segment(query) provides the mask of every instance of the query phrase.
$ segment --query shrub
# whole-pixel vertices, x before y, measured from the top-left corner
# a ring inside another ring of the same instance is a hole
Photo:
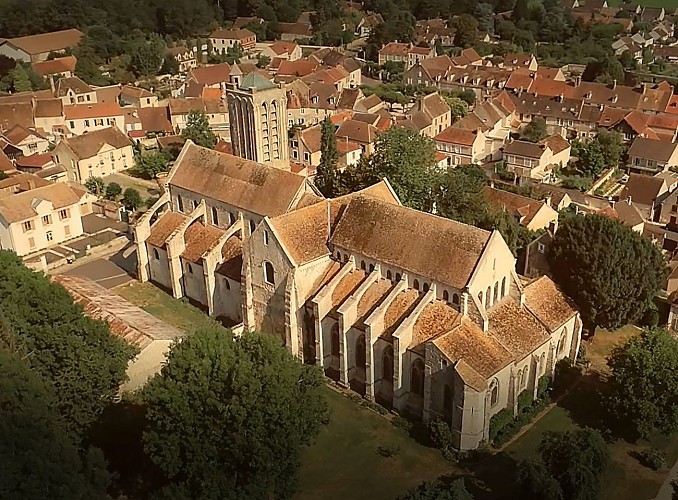
[[[586,347],[583,342],[582,344],[581,342],[577,356],[577,362],[585,362],[588,360],[587,355],[587,351]]]
[[[391,422],[395,427],[403,430],[407,432],[408,432],[412,429],[412,424],[409,420],[399,415],[393,418]]]
[[[530,390],[525,389],[519,395],[517,399],[518,405],[518,413],[522,413],[532,405],[533,401],[533,396]]]
[[[401,450],[399,445],[391,445],[381,446],[381,445],[377,447],[377,454],[383,457],[388,458],[393,457],[399,454]]]
[[[537,395],[537,399],[543,399],[549,397],[552,383],[552,378],[548,375],[544,375],[538,380]]]
[[[645,466],[655,471],[660,470],[666,467],[666,457],[664,452],[656,448],[647,448],[638,454],[638,458],[640,463]]]
[[[498,413],[491,417],[489,428],[489,434],[491,441],[495,442],[495,439],[505,427],[509,425],[514,421],[514,417],[512,413],[509,409],[506,408],[499,411]]]
[[[461,454],[455,449],[453,433],[449,425],[445,421],[438,419],[429,422],[430,439],[434,447],[440,450],[444,458],[449,461],[456,462],[460,460]]]
[[[105,191],[105,197],[110,200],[115,200],[121,195],[122,191],[122,187],[118,183],[112,182],[106,186]]]
[[[658,325],[659,319],[659,315],[656,307],[653,303],[645,312],[642,319],[642,324],[647,327],[654,327]]]

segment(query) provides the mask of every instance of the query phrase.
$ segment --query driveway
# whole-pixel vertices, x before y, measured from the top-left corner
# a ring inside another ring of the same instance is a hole
[[[134,275],[136,271],[136,255],[133,245],[129,245],[119,251],[114,255],[93,260],[68,270],[62,274],[88,278],[109,289],[125,284],[135,279]]]

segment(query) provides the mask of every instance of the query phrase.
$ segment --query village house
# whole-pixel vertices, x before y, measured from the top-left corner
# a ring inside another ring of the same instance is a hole
[[[516,53],[509,53],[504,56],[503,60],[500,64],[500,67],[513,70],[524,69],[531,71],[537,71],[539,65],[534,55],[527,53],[520,54]]]
[[[21,174],[0,182],[0,248],[14,251],[17,255],[22,256],[59,244],[83,234],[83,230],[79,203],[86,193],[65,183],[52,183],[31,174]]]
[[[117,127],[110,127],[90,132],[80,136],[62,139],[52,153],[56,162],[64,166],[67,170],[69,179],[82,184],[90,177],[103,177],[126,169],[134,165],[134,152],[130,141]]]
[[[422,97],[418,98],[411,109],[407,112],[405,120],[398,123],[402,126],[428,137],[433,138],[451,125],[452,119],[450,107],[439,93],[435,92]]]
[[[95,90],[77,76],[73,76],[66,78],[62,78],[58,80],[53,96],[61,99],[64,105],[72,104],[97,103],[97,94]]]
[[[33,106],[33,112],[35,128],[44,131],[48,138],[55,142],[59,139],[68,135],[68,131],[66,127],[63,100],[56,98],[44,99],[34,101]]]
[[[121,107],[116,103],[93,103],[91,104],[81,104],[64,106],[64,112],[65,124],[70,135],[81,135],[85,133],[114,126],[124,133],[126,132],[125,123],[125,114]]]
[[[492,187],[487,186],[482,189],[483,196],[494,209],[504,211],[516,220],[521,226],[534,231],[549,228],[554,232],[557,227],[558,217],[558,213],[544,201],[534,199]]]
[[[55,163],[51,152],[36,154],[18,158],[15,163],[17,171],[34,174],[47,181],[56,182],[64,182],[68,181],[66,169],[62,166]]]
[[[292,41],[292,42],[309,38],[313,35],[311,22],[307,23],[302,22],[292,23],[278,22],[278,30],[280,34],[280,39],[283,41]]]
[[[139,108],[153,107],[158,106],[158,99],[157,95],[143,88],[130,85],[123,85],[120,90],[120,94],[119,98],[122,105],[130,105]]]
[[[659,220],[661,215],[670,217],[669,210],[662,210],[662,203],[676,187],[676,180],[669,178],[667,183],[667,177],[663,175],[652,176],[644,174],[631,173],[627,182],[619,197],[619,201],[626,201],[634,205],[640,212],[644,219],[651,221]]]
[[[180,99],[169,99],[169,105],[170,121],[176,133],[181,133],[186,125],[188,116],[191,111],[201,111],[206,114],[211,128],[214,132],[228,131],[229,127],[229,118],[227,105],[221,100],[207,100],[199,98],[184,98]]]
[[[247,52],[255,48],[256,44],[256,34],[245,28],[240,29],[222,29],[216,30],[211,33],[209,38],[213,54],[225,55],[231,49],[233,49],[236,45],[240,45],[245,52]]]
[[[5,39],[0,42],[0,54],[13,59],[29,63],[45,61],[51,53],[62,54],[65,50],[77,47],[83,37],[83,33],[76,29],[65,30],[9,39]]]
[[[405,70],[411,68],[422,61],[436,56],[435,48],[427,47],[419,47],[415,46],[410,43],[394,42],[390,42],[379,50],[378,57],[379,64],[382,65],[388,62],[403,62]]]
[[[365,15],[361,18],[356,27],[355,32],[356,35],[364,38],[369,37],[373,30],[379,25],[384,23],[382,15],[378,13],[372,13]]]
[[[678,166],[678,144],[656,140],[648,139],[641,137],[636,137],[630,147],[628,153],[628,168],[630,172],[649,174],[651,175],[660,172],[664,172],[668,170],[672,167]]]
[[[75,67],[77,63],[77,60],[75,56],[69,55],[70,56],[59,57],[54,59],[31,63],[33,70],[39,75],[46,78],[51,77],[68,78],[74,75]]]
[[[296,61],[302,57],[302,48],[295,42],[281,41],[277,41],[266,46],[261,50],[260,55],[268,57],[272,60],[278,58],[283,60]]]
[[[297,130],[295,134],[290,141],[290,156],[292,161],[299,163],[307,167],[319,165],[321,156],[321,125],[316,125],[303,129]]]
[[[568,141],[564,139],[559,135],[553,135],[538,143],[516,140],[509,142],[503,149],[503,157],[507,171],[515,174],[518,182],[522,184],[528,182],[543,182],[548,183],[554,179],[554,168],[563,168],[569,162],[571,146]]]
[[[337,142],[343,141],[358,144],[361,148],[361,154],[370,154],[374,152],[374,141],[376,140],[379,130],[375,125],[365,122],[353,119],[349,119],[342,122],[336,130],[335,135]]]
[[[179,46],[173,47],[167,49],[167,55],[176,60],[179,66],[179,73],[187,73],[191,69],[196,68],[198,63],[195,52],[182,45]]]
[[[226,85],[230,80],[231,66],[226,63],[217,64],[194,68],[189,71],[187,78],[179,90],[179,95],[186,95],[188,87],[195,86],[201,90],[205,87],[210,88],[219,89],[222,94],[226,91]],[[192,97],[197,97],[197,95],[192,95]]]
[[[34,129],[29,129],[20,125],[16,125],[2,134],[2,136],[7,142],[20,149],[22,154],[26,156],[43,153],[47,151],[50,145],[49,140],[41,133]]]
[[[449,127],[433,138],[435,142],[437,151],[442,153],[449,157],[448,165],[453,166],[459,165],[474,164],[478,165],[482,163],[487,155],[485,147],[486,141],[485,137],[480,129],[470,130],[454,127]]]

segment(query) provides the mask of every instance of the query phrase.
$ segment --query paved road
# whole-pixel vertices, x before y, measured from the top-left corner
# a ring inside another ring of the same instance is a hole
[[[111,256],[97,259],[65,271],[63,274],[84,277],[88,278],[109,289],[121,285],[125,284],[135,279],[133,275],[136,267],[136,256],[133,251],[133,247],[128,246]]]

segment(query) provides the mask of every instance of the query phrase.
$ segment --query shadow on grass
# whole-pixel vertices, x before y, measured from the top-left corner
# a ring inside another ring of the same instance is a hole
[[[516,460],[506,453],[502,452],[493,455],[489,454],[475,463],[465,463],[472,475],[466,478],[466,486],[468,490],[473,496],[475,500],[494,500],[519,498],[515,489],[517,466]]]
[[[109,466],[109,470],[114,474],[113,484],[110,492],[114,498],[121,496],[140,499],[146,498],[150,492],[155,490],[162,481],[162,475],[144,452],[142,438],[142,434],[146,424],[145,414],[146,410],[143,405],[123,402],[108,407],[102,414],[94,426],[91,433],[91,440],[92,444],[102,449]]]

